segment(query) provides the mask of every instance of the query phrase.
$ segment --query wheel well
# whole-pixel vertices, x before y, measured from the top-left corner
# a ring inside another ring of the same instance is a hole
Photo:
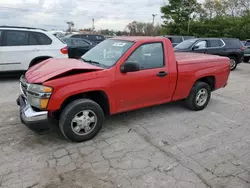
[[[230,58],[231,57],[235,57],[237,61],[238,64],[239,59],[239,55],[237,54],[229,54],[228,57]]]
[[[77,99],[86,98],[90,99],[94,101],[98,104],[100,105],[103,110],[105,115],[109,115],[110,114],[110,110],[109,101],[107,96],[105,92],[101,91],[92,91],[90,92],[82,93],[71,96],[64,101],[61,106],[60,110],[54,114],[58,118],[63,108],[68,104],[73,101]]]
[[[196,81],[197,83],[199,81],[207,83],[211,88],[212,91],[215,90],[215,77],[213,76],[207,76],[202,78],[201,78]]]
[[[53,57],[47,56],[39,56],[41,57],[37,57],[32,60],[29,65],[29,67],[30,67],[36,64],[37,61],[45,60]]]

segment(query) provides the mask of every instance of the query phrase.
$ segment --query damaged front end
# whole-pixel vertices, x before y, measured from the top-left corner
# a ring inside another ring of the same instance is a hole
[[[33,84],[29,84],[24,77],[23,75],[20,79],[20,89],[22,94],[18,97],[16,101],[18,103],[16,104],[20,106],[20,118],[22,123],[32,130],[38,133],[43,133],[49,131],[51,128],[49,124],[48,115],[48,111],[41,109],[38,108],[38,102],[36,101],[40,100],[40,105],[45,105],[43,101],[48,100],[48,96],[47,96],[43,94],[47,92],[40,92],[42,93],[31,91],[32,85]]]

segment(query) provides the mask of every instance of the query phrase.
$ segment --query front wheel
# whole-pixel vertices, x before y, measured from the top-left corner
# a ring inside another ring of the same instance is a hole
[[[60,116],[59,125],[61,131],[64,136],[68,139],[75,142],[81,142],[89,140],[96,136],[97,134],[100,130],[105,119],[103,110],[102,109],[97,103],[89,99],[79,99],[70,103],[65,107]]]
[[[237,61],[236,57],[231,56],[230,58],[229,56],[230,60],[230,70],[232,71],[236,69],[237,65]]]
[[[202,110],[206,107],[210,100],[211,96],[211,88],[207,83],[203,82],[196,82],[191,91],[188,97],[185,102],[186,102],[186,106],[190,109],[194,111],[198,111]]]

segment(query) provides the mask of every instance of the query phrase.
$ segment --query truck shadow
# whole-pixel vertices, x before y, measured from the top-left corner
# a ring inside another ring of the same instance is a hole
[[[172,114],[181,113],[185,113],[187,110],[183,106],[181,100],[180,102],[170,103],[146,108],[118,114],[107,117],[102,129],[96,136],[93,140],[97,139],[108,132],[112,135],[112,132],[116,132],[119,128],[127,128],[128,132],[132,127],[149,120],[150,119],[160,117],[167,116]],[[61,146],[78,144],[67,140],[66,140],[60,132],[59,127],[54,126],[52,131],[43,135],[38,135],[32,132],[29,133],[33,134],[32,139],[33,140],[31,143],[30,139],[22,142],[21,149],[33,148],[37,146],[42,146],[46,147],[54,145],[63,145]]]
[[[133,124],[137,125],[146,121],[149,119],[154,118],[166,116],[179,113],[184,113],[187,111],[184,106],[182,101],[177,101],[179,102],[168,103],[160,105],[145,108],[132,111],[128,112],[126,112],[111,116],[107,117],[106,121],[104,125],[104,132],[106,127],[121,126],[128,126],[129,124]]]

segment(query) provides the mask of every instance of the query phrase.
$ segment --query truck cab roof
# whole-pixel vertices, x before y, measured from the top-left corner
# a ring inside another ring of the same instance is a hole
[[[161,40],[164,38],[160,37],[156,37],[144,36],[124,36],[120,37],[115,37],[111,39],[119,40],[123,40],[135,42],[142,41],[151,41],[158,40],[159,42],[159,38]]]

